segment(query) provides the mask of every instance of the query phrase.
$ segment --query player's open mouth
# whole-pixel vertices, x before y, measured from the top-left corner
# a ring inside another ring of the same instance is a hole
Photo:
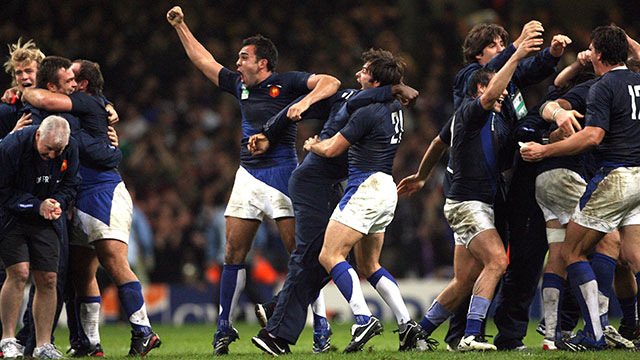
[[[243,77],[242,71],[241,73],[238,69],[237,71],[240,75],[241,77],[241,81],[244,82],[245,82],[244,75]]]

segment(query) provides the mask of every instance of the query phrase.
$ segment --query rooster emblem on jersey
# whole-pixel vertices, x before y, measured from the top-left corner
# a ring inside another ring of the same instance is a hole
[[[68,166],[67,161],[68,160],[63,160],[63,161],[61,165],[60,171],[63,172],[67,169]]]
[[[269,90],[269,95],[274,98],[278,96],[280,94],[280,90],[279,86],[271,86]]]

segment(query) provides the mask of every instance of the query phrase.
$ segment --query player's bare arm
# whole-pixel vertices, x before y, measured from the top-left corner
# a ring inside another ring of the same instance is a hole
[[[559,87],[565,86],[568,82],[581,72],[583,68],[590,64],[590,50],[586,50],[578,53],[576,61],[570,65],[566,67],[558,74],[554,80],[554,86]]]
[[[336,93],[341,84],[341,82],[336,78],[329,75],[320,74],[309,77],[307,85],[311,92],[298,102],[290,107],[287,113],[287,117],[294,121],[298,121],[301,120],[302,113],[307,110],[310,106],[318,101],[329,97]]]
[[[223,66],[217,62],[211,53],[194,37],[184,20],[184,15],[182,10],[179,6],[175,6],[169,10],[166,16],[169,23],[174,27],[183,46],[189,58],[195,66],[203,72],[205,76],[211,80],[217,87],[219,83],[219,73]]]
[[[637,60],[640,60],[640,43],[639,43],[635,40],[631,38],[627,35],[627,40],[629,44],[630,54],[632,56]]]
[[[406,177],[399,182],[397,186],[397,191],[398,195],[406,194],[410,196],[421,189],[424,185],[436,163],[438,162],[446,150],[448,146],[445,142],[442,141],[439,135],[433,139],[423,157],[416,173]]]
[[[22,100],[27,102],[37,108],[52,112],[70,112],[72,109],[72,102],[70,97],[64,94],[56,93],[44,89],[30,88],[26,88],[22,96]]]
[[[545,158],[550,157],[566,156],[578,154],[593,148],[601,142],[605,134],[604,128],[589,126],[583,130],[579,131],[568,138],[564,140],[547,145],[543,145],[533,142],[529,142],[520,148],[520,153],[525,161],[533,162],[540,161]]]
[[[320,141],[317,135],[306,140],[304,146],[304,150],[312,152],[319,156],[326,157],[335,157],[341,154],[349,148],[350,144],[339,131],[331,138]]]
[[[555,122],[564,134],[572,134],[582,129],[581,125],[577,119],[583,118],[585,116],[574,110],[567,110],[571,108],[569,103],[565,100],[559,101],[547,101],[541,108],[540,114],[545,121],[550,122]]]
[[[486,110],[492,109],[496,101],[497,101],[502,97],[507,85],[514,73],[520,60],[525,58],[535,51],[539,51],[544,39],[534,36],[532,36],[527,39],[518,47],[516,51],[509,59],[503,67],[493,76],[480,100],[482,107]]]

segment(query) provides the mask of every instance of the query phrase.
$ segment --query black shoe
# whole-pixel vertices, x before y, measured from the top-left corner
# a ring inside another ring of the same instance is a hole
[[[139,331],[131,330],[132,336],[130,350],[128,356],[144,356],[150,351],[155,348],[160,347],[161,343],[160,339],[155,332],[151,331],[149,335],[144,336],[143,332]]]
[[[261,304],[255,304],[254,311],[259,323],[264,329],[267,325],[268,319],[272,316],[275,310],[276,304],[272,302]]]
[[[372,316],[367,324],[360,325],[354,324],[351,329],[352,339],[345,349],[343,353],[349,353],[356,352],[362,350],[363,346],[374,336],[381,334],[383,331],[383,327],[379,320]]]
[[[422,327],[415,322],[415,321],[411,320],[405,324],[404,330],[400,331],[400,329],[393,331],[398,333],[399,337],[399,351],[407,351],[416,349],[417,341],[423,336]]]
[[[607,346],[603,336],[600,340],[597,341],[585,336],[582,330],[579,330],[575,336],[567,340],[556,340],[555,343],[556,347],[560,350],[571,351],[575,352],[590,351],[606,350]]]
[[[218,329],[214,335],[214,340],[212,344],[214,346],[214,350],[213,355],[223,355],[228,354],[229,350],[229,344],[235,340],[239,339],[239,336],[237,330],[231,327],[230,330],[224,330]]]
[[[284,340],[276,337],[272,337],[265,329],[261,329],[257,335],[252,338],[252,343],[261,350],[274,356],[277,356],[291,353],[288,343]]]
[[[98,342],[92,349],[90,346],[84,347],[84,346],[77,348],[70,348],[70,357],[74,358],[77,357],[105,357],[102,347]]]

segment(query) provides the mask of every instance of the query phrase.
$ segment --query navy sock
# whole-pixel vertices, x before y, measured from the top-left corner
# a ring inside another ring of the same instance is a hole
[[[147,315],[141,285],[139,281],[131,281],[118,286],[118,295],[121,304],[133,329],[142,332],[146,336],[151,333],[151,329]]]
[[[612,287],[617,259],[608,256],[600,253],[595,253],[592,260],[591,265],[596,278],[599,292],[606,298],[606,309],[601,309],[600,319],[602,327],[609,325],[608,314],[608,306],[612,291]]]

